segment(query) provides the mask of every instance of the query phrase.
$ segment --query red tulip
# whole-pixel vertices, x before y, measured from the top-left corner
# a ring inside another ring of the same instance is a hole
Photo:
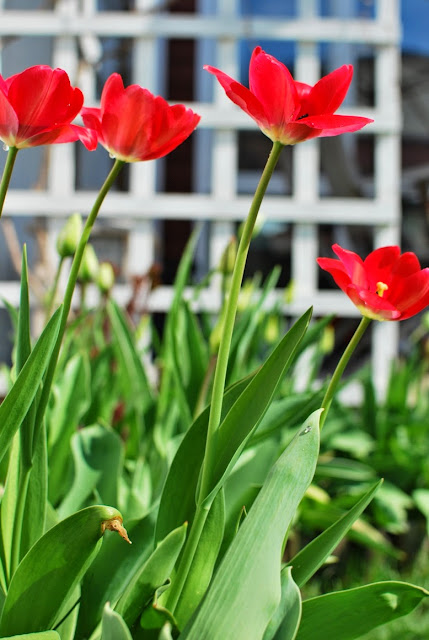
[[[71,123],[79,113],[83,104],[83,95],[80,89],[71,87],[69,77],[65,71],[42,65],[37,65],[6,79],[0,76],[0,138],[8,147],[24,148],[56,143],[71,142],[80,139],[88,149],[94,149],[96,145],[96,138],[93,132]]]
[[[98,136],[99,141],[113,157],[126,162],[133,162],[160,158],[171,152],[191,134],[200,120],[200,116],[181,104],[170,106],[161,96],[155,96],[147,90],[137,85],[132,85],[125,88],[120,74],[114,73],[107,80],[102,92],[100,108],[83,108],[82,117],[86,126],[94,129]]]
[[[215,75],[229,98],[255,120],[262,132],[273,141],[278,141],[284,145],[292,145],[314,137],[326,137],[359,130],[373,120],[356,116],[342,116],[334,113],[344,100],[352,78],[353,70],[352,65],[344,65],[321,79],[313,86],[294,81],[287,67],[275,58],[263,51],[260,47],[255,47],[250,61],[249,76],[250,90],[218,69],[208,66],[203,67]]]
[[[328,258],[318,258],[317,262],[321,268],[329,272],[337,284],[349,297],[363,315],[369,318],[379,320],[404,320],[422,311],[429,303],[429,268],[421,269],[419,262],[415,254],[409,251],[401,255],[399,246],[390,246],[377,249],[370,253],[364,261],[354,252],[346,250],[335,244],[332,248],[339,260]]]

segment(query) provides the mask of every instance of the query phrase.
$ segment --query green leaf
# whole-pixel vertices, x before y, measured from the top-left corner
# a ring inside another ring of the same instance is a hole
[[[422,588],[407,583],[396,581],[385,581],[371,584],[353,589],[331,593],[304,601],[302,620],[296,640],[326,640],[326,638],[335,638],[335,640],[353,640],[381,625],[408,614],[425,598],[429,597],[429,592]]]
[[[51,463],[49,473],[49,498],[52,504],[56,505],[64,493],[67,487],[65,480],[68,476],[70,460],[70,441],[78,426],[80,419],[89,406],[91,393],[89,364],[87,358],[81,354],[76,354],[68,362],[65,368],[57,378],[53,389],[54,401],[49,408],[47,413],[48,435],[49,459]]]
[[[17,635],[5,637],[0,639],[1,640],[61,640],[59,635],[56,631],[50,630],[48,631],[44,631],[36,633],[24,634]]]
[[[135,343],[134,337],[122,312],[116,302],[110,299],[107,305],[107,311],[111,323],[114,336],[114,342],[115,352],[121,367],[124,388],[128,393],[130,398],[135,400],[143,410],[149,406],[153,400],[153,393]]]
[[[222,489],[217,495],[212,505],[208,515],[190,568],[188,577],[174,611],[174,616],[177,621],[179,628],[183,628],[184,625],[190,618],[201,601],[210,583],[217,560],[223,537],[225,522],[225,506],[224,493]],[[166,592],[168,606],[168,592]]]
[[[54,626],[63,606],[81,579],[98,550],[106,523],[110,521],[123,521],[120,513],[114,508],[103,506],[93,506],[72,515],[49,530],[30,550],[20,563],[11,581],[0,620],[0,634],[9,635],[39,631]]]
[[[179,554],[183,546],[186,537],[187,523],[169,533],[163,541],[162,540],[142,567],[133,578],[121,596],[115,608],[116,611],[121,614],[125,621],[131,626],[135,621],[144,607],[150,600],[158,588],[165,584],[170,577]]]
[[[105,604],[102,619],[102,631],[101,640],[132,640],[131,634],[124,620],[117,612],[113,611],[108,603]]]
[[[383,481],[380,480],[356,503],[354,507],[322,533],[291,559],[289,563],[292,567],[292,574],[295,581],[299,587],[304,586],[309,579],[320,567],[347,533],[353,524],[359,517],[370,502]]]
[[[169,532],[186,521],[190,524],[193,519],[196,505],[195,498],[202,460],[204,455],[209,413],[208,406],[195,421],[185,435],[177,451],[170,468],[164,487],[159,508],[155,534],[155,541],[157,542],[164,538]],[[222,407],[224,417],[251,380],[251,375],[227,389]]]
[[[223,640],[260,640],[281,601],[281,558],[284,539],[299,504],[313,477],[319,450],[319,410],[309,417],[271,470],[260,492],[225,556],[199,609],[182,634],[180,640],[199,640],[212,637],[215,628],[217,637]]]
[[[119,437],[114,431],[99,425],[94,425],[77,432],[72,439],[72,450],[74,462],[74,478],[71,488],[58,508],[59,516],[64,517],[83,507],[86,501],[96,488],[102,502],[113,504],[118,504],[118,479],[122,465],[122,443]]]
[[[285,567],[281,573],[281,601],[267,628],[262,640],[294,640],[298,631],[301,618],[302,609],[301,594],[291,574],[291,567]]]
[[[291,328],[234,404],[220,425],[217,433],[216,460],[214,468],[211,473],[211,485],[208,495],[204,497],[204,504],[209,504],[229,474],[240,455],[245,445],[265,413],[272,399],[278,385],[300,341],[305,334],[311,317],[312,309],[309,309]]]
[[[78,619],[76,638],[89,638],[100,620],[106,602],[116,603],[122,593],[146,561],[152,550],[153,542],[153,522],[148,517],[127,523],[128,534],[133,543],[131,547],[123,544],[123,540],[117,536],[106,536],[99,552],[86,573],[82,582],[81,593],[81,600]]]
[[[59,308],[52,317],[34,347],[32,352],[19,374],[13,386],[0,406],[0,461],[8,449],[15,433],[20,426],[26,415],[38,390],[50,357],[58,332],[61,315],[61,308]]]

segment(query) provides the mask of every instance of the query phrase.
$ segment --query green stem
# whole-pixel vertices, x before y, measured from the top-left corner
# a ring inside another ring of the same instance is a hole
[[[9,149],[0,184],[0,217],[1,217],[5,200],[11,177],[14,165],[18,151],[18,148],[14,147],[10,147]]]
[[[47,323],[51,315],[54,304],[59,282],[60,277],[65,258],[62,256],[60,259],[57,269],[53,285],[51,290],[49,294],[48,300],[46,306],[46,314],[45,319]]]
[[[201,535],[210,509],[197,506],[192,526],[183,552],[175,579],[173,581],[169,590],[166,606],[170,612],[174,612],[178,602],[190,570]]]
[[[242,233],[238,248],[226,303],[224,322],[214,377],[205,452],[203,462],[197,508],[176,576],[172,584],[167,604],[169,610],[173,613],[179,599],[188,576],[210,507],[202,507],[203,501],[210,491],[211,476],[216,458],[216,446],[217,430],[220,423],[228,362],[231,342],[237,309],[237,305],[249,248],[257,216],[268,185],[284,145],[275,141],[254,195]]]
[[[322,402],[321,406],[324,410],[321,416],[320,425],[320,430],[323,427],[335,392],[337,388],[343,373],[352,355],[371,321],[371,319],[363,316],[354,334],[340,359],[332,377]]]
[[[58,335],[44,380],[43,387],[36,415],[33,443],[37,441],[37,433],[40,428],[48,401],[57,362],[66,327],[76,283],[84,251],[89,239],[94,224],[101,206],[107,194],[125,162],[120,160],[116,159],[114,164],[111,170],[99,192],[86,222],[78,245],[73,260],[64,296],[60,326]]]
[[[14,517],[14,524],[12,540],[10,576],[10,580],[12,578],[20,562],[21,541],[24,517],[24,513],[28,490],[31,471],[31,468],[24,468],[21,463],[20,469],[18,489],[16,499],[16,505]]]
[[[210,411],[208,429],[199,496],[200,504],[208,494],[210,490],[211,475],[216,457],[216,442],[217,430],[220,422],[227,369],[231,342],[237,309],[237,305],[253,230],[262,201],[283,147],[281,143],[275,141],[254,195],[243,230],[237,252],[234,268],[231,279],[223,328],[214,378]]]

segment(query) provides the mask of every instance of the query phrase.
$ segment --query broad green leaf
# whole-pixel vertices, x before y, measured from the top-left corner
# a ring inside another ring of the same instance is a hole
[[[396,581],[386,581],[371,584],[348,590],[335,592],[309,599],[303,602],[303,611],[301,624],[298,631],[297,640],[325,640],[330,637],[339,640],[353,640],[381,625],[408,614],[425,598],[429,597],[429,592],[422,588],[407,583]]]
[[[186,521],[190,524],[193,519],[196,505],[195,498],[202,460],[204,455],[209,413],[209,407],[207,407],[196,420],[185,435],[177,451],[170,468],[164,487],[161,498],[156,526],[155,541],[160,541],[172,530],[176,528]],[[251,375],[227,389],[224,396],[223,407],[223,415],[224,417],[251,380]]]
[[[22,560],[11,581],[0,620],[0,634],[9,635],[36,631],[54,626],[63,606],[81,579],[98,550],[100,545],[105,526],[112,522],[121,522],[122,518],[118,510],[104,506],[93,506],[74,514],[53,527],[41,538],[36,543]]]
[[[271,619],[262,640],[294,640],[298,631],[301,618],[302,609],[301,594],[291,574],[291,567],[285,567],[281,573],[281,599],[280,604],[275,613]]]
[[[121,616],[110,607],[108,603],[105,604],[102,619],[102,631],[101,640],[132,640],[131,634],[125,622]]]
[[[153,530],[154,526],[149,517],[127,523],[128,534],[133,543],[131,547],[123,544],[123,540],[117,536],[106,536],[99,552],[86,573],[82,582],[82,592],[77,627],[76,638],[89,638],[100,620],[106,602],[115,603],[136,573],[143,565],[152,551],[153,543]]]
[[[225,514],[224,493],[222,489],[214,500],[207,518],[189,571],[189,575],[174,611],[174,616],[177,621],[179,628],[183,628],[201,601],[210,583],[217,560],[223,537],[225,522]],[[168,590],[166,594],[166,605],[168,609]]]
[[[89,406],[91,391],[89,365],[87,358],[81,354],[76,354],[68,362],[65,369],[61,372],[61,376],[57,376],[53,390],[54,401],[49,408],[47,414],[49,458],[50,462],[49,479],[49,498],[52,504],[56,505],[67,489],[66,480],[68,476],[70,460],[70,442],[73,435],[77,430],[80,419]]]
[[[317,571],[343,538],[371,501],[383,481],[379,481],[357,502],[355,506],[336,522],[314,539],[305,547],[293,557],[289,563],[292,567],[292,574],[296,584],[300,587],[304,586],[311,576]]]
[[[20,458],[20,439],[19,434],[16,434],[13,440],[10,453],[8,472],[6,479],[4,493],[0,505],[0,525],[2,549],[2,562],[4,573],[2,577],[2,587],[6,593],[11,576],[12,552],[14,539],[13,536],[14,532],[15,514],[18,500],[19,486]]]
[[[167,534],[165,539],[161,541],[145,563],[132,579],[124,591],[115,607],[116,611],[121,614],[127,624],[131,626],[154,595],[155,591],[166,583],[170,577],[179,554],[185,541],[186,535],[187,523]]]
[[[57,337],[61,315],[61,308],[59,308],[52,317],[39,338],[30,355],[18,376],[13,386],[0,406],[0,461],[8,449],[15,433],[26,416],[40,385],[54,345]]]
[[[86,501],[96,488],[102,502],[118,505],[118,479],[122,465],[122,443],[119,437],[114,431],[99,425],[94,425],[78,431],[73,437],[71,445],[74,463],[74,478],[71,488],[58,508],[59,516],[64,517],[83,507]]]
[[[219,566],[208,591],[194,618],[190,621],[181,636],[181,640],[197,640],[213,637],[213,628],[221,640],[260,640],[281,601],[281,558],[284,539],[300,502],[313,477],[319,450],[319,410],[311,415],[273,467],[251,509]]]
[[[306,331],[311,317],[312,309],[309,309],[291,328],[234,404],[218,428],[215,465],[211,472],[211,484],[208,495],[203,497],[205,503],[209,504],[237,461],[245,445],[265,413],[271,401],[279,383],[296,348]]]
[[[1,638],[0,640],[61,640],[59,635],[56,631],[50,630],[49,631],[45,631],[34,633],[19,635],[9,636],[6,638]]]

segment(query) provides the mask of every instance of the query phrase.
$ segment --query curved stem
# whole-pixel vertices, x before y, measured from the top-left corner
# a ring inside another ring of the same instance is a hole
[[[243,278],[246,261],[256,219],[265,193],[283,147],[281,143],[275,141],[254,195],[243,230],[238,248],[228,296],[222,335],[220,343],[214,378],[208,428],[199,495],[200,504],[210,491],[211,474],[216,456],[216,432],[220,422],[228,361],[232,336],[235,320],[239,295]]]
[[[73,260],[64,296],[59,333],[51,357],[47,371],[44,378],[43,387],[36,415],[34,435],[33,441],[37,442],[37,432],[40,427],[48,401],[61,345],[64,335],[71,306],[74,291],[84,251],[87,244],[94,224],[101,206],[107,194],[125,162],[120,160],[116,159],[114,164],[111,170],[99,192],[86,222],[78,245]]]
[[[254,227],[263,198],[283,147],[282,143],[274,142],[273,146],[262,175],[254,195],[243,230],[237,252],[226,303],[224,323],[215,370],[212,393],[205,452],[201,475],[201,480],[196,511],[175,579],[172,584],[167,603],[169,610],[173,613],[186,582],[210,507],[202,506],[204,499],[210,491],[211,476],[216,458],[216,446],[217,430],[220,423],[228,361],[239,296],[247,257]]]
[[[343,373],[352,355],[371,321],[371,319],[363,316],[354,334],[340,359],[332,377],[322,402],[321,406],[324,410],[321,416],[320,425],[320,430],[323,427],[335,392],[337,388]]]
[[[11,177],[14,165],[18,151],[18,148],[14,147],[10,147],[9,149],[0,184],[0,217],[1,217],[5,200]]]

